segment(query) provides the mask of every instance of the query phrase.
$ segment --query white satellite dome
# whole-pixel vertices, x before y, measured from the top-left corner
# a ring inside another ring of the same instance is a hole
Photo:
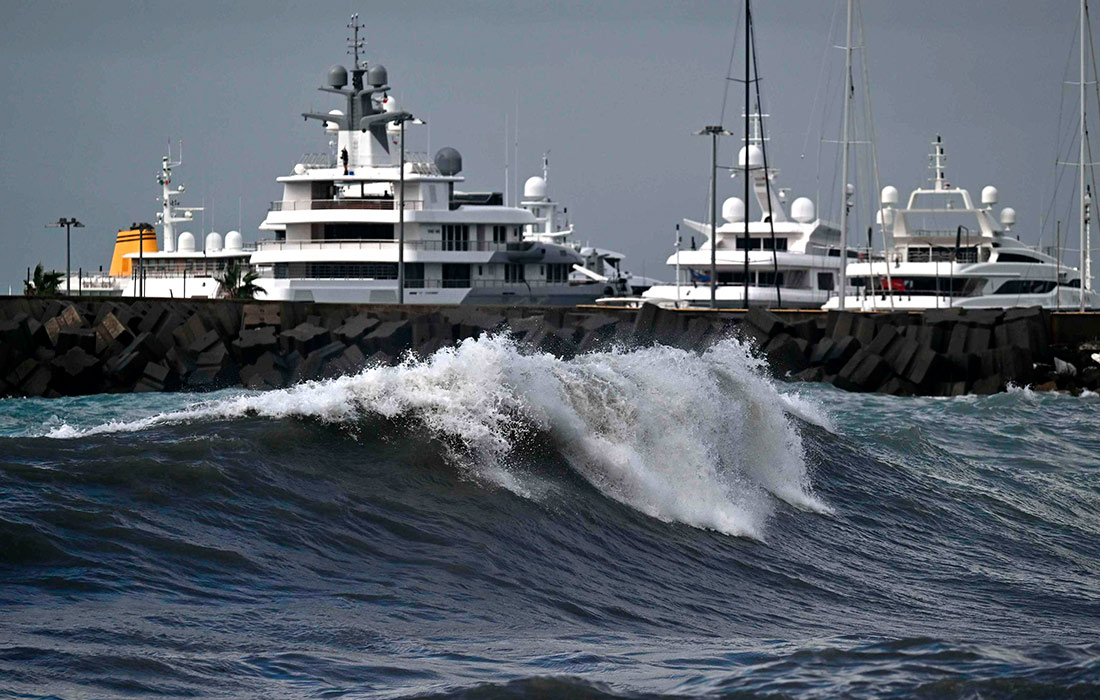
[[[185,231],[179,235],[177,243],[177,251],[182,253],[186,252],[191,253],[195,252],[195,239],[193,233]]]
[[[812,200],[806,197],[799,197],[792,202],[791,207],[791,216],[795,221],[805,224],[812,222],[816,219],[816,215],[815,206]]]
[[[982,189],[981,198],[983,205],[990,206],[996,204],[999,195],[997,188],[993,186],[987,186]]]
[[[541,176],[532,176],[525,181],[524,188],[524,197],[527,199],[545,199],[547,196],[547,183]]]
[[[209,232],[205,239],[205,252],[218,252],[222,250],[222,238],[220,234],[216,232]]]
[[[225,235],[224,242],[225,249],[229,251],[241,251],[243,248],[243,239],[241,233],[235,230],[231,230]]]
[[[725,200],[722,205],[722,218],[729,223],[737,223],[745,220],[745,206],[743,201],[737,197],[730,197]]]
[[[895,210],[891,208],[883,207],[876,212],[876,224],[887,227],[892,226],[895,218]]]
[[[386,96],[381,101],[384,112],[389,113],[399,111],[397,99],[391,96]]]
[[[330,121],[326,121],[322,124],[327,132],[334,133],[338,131],[339,127],[338,123]],[[344,114],[341,110],[336,109],[328,111],[328,114],[336,116],[343,116]]]
[[[294,174],[301,175],[306,174],[307,170],[306,166],[302,163],[297,163],[294,167]]]
[[[893,186],[887,186],[882,189],[881,196],[881,202],[883,205],[892,206],[897,204],[899,200],[899,194],[897,188]]]
[[[1007,207],[1002,210],[1000,218],[1002,224],[1008,229],[1016,223],[1016,212],[1012,207]]]
[[[759,146],[753,145],[747,147],[748,152],[749,168],[763,167],[763,151]],[[742,147],[739,153],[738,162],[741,167],[745,167],[745,157],[746,148]]]

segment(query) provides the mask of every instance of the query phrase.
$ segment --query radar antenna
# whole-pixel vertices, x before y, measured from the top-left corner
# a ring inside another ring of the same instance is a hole
[[[359,37],[359,31],[365,27],[359,21],[359,14],[355,13],[351,15],[351,20],[346,27],[352,30],[352,36],[347,38],[348,44],[348,54],[353,56],[353,69],[359,69],[363,67],[360,63],[359,53],[365,47],[366,41]]]

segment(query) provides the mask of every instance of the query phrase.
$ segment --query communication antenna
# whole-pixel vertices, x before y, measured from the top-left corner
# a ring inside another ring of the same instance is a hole
[[[359,31],[365,27],[359,21],[359,14],[355,13],[351,15],[351,20],[346,27],[352,30],[352,36],[347,38],[348,44],[348,49],[347,53],[353,57],[353,64],[355,69],[362,68],[359,57],[360,51],[365,48],[366,40],[359,37]]]

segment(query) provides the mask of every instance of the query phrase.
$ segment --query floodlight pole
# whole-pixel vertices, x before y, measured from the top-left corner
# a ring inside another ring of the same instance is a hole
[[[80,228],[85,226],[74,217],[66,218],[61,216],[56,223],[50,223],[45,226],[55,228],[65,227],[66,231],[66,296],[71,296],[71,276],[70,272],[71,266],[71,228],[74,227]]]
[[[717,243],[716,232],[717,206],[716,195],[718,136],[732,134],[719,125],[708,125],[695,135],[708,135],[712,137],[711,197],[711,209],[710,213],[711,223],[711,252],[710,275],[711,309],[717,308],[716,299],[716,251]]]

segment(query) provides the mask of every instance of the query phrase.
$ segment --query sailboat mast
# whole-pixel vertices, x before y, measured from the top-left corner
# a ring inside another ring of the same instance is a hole
[[[839,307],[842,311],[846,305],[847,281],[847,265],[848,203],[848,182],[850,139],[850,106],[853,89],[852,82],[852,4],[853,0],[847,0],[847,23],[845,51],[846,55],[843,122],[842,151],[842,173],[841,184],[842,194],[840,255],[842,260],[840,267],[840,288]]]
[[[1085,309],[1086,265],[1086,218],[1085,159],[1086,155],[1085,142],[1086,135],[1085,122],[1085,42],[1086,0],[1080,0],[1080,42],[1079,105],[1080,109],[1079,120],[1079,158],[1078,162],[1079,174],[1079,270],[1080,277],[1079,296],[1079,309],[1082,313]]]
[[[744,261],[743,270],[744,308],[749,309],[749,258],[751,250],[749,228],[750,214],[749,193],[750,167],[750,101],[751,19],[750,0],[746,0],[745,7],[746,26],[745,41],[744,106],[744,204],[745,208],[744,217]]]

